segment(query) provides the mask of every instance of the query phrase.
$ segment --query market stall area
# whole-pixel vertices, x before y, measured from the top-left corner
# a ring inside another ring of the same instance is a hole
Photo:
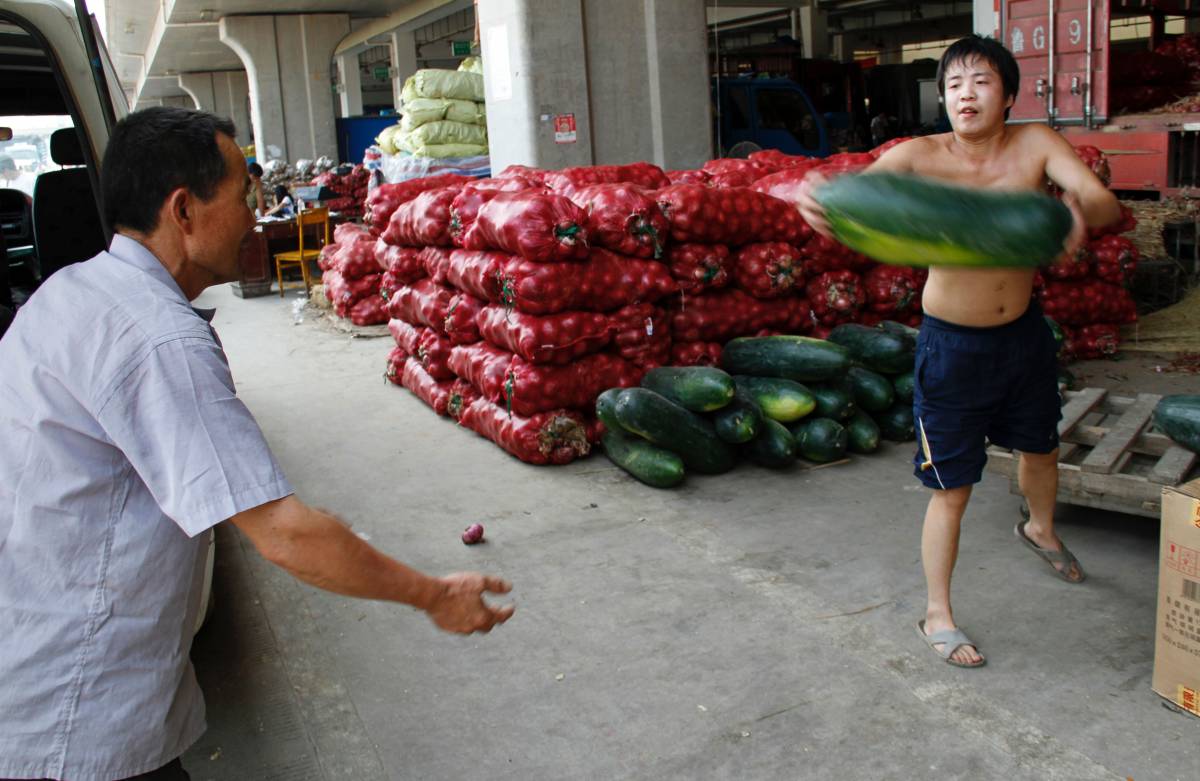
[[[953,671],[930,654],[912,629],[924,606],[917,541],[926,495],[911,476],[911,444],[885,445],[879,454],[836,466],[779,472],[744,463],[723,476],[695,475],[671,492],[643,486],[600,456],[553,468],[526,465],[458,427],[380,377],[386,337],[359,338],[323,327],[310,316],[295,326],[289,304],[270,297],[242,301],[214,288],[196,303],[212,307],[240,390],[305,501],[339,510],[372,543],[435,572],[482,568],[513,579],[517,615],[486,638],[447,638],[414,612],[391,605],[353,602],[299,584],[260,560],[235,533],[220,536],[214,621],[198,635],[194,655],[208,702],[209,732],[184,759],[194,778],[300,778],[791,777],[803,766],[810,777],[1191,778],[1197,765],[1194,717],[1169,710],[1149,688],[1155,618],[1157,523],[1128,515],[1063,508],[1061,532],[1091,574],[1079,588],[1057,580],[1011,536],[1019,505],[1002,478],[986,475],[965,522],[956,608],[991,657],[984,671]],[[1196,375],[1153,371],[1168,361],[1140,357],[1078,364],[1074,371],[1089,385],[1163,393],[1185,392]],[[485,545],[463,546],[459,534],[476,520],[488,529]]]

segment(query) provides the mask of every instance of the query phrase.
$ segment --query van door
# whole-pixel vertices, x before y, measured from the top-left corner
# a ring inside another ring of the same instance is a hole
[[[87,12],[85,0],[75,0],[75,10],[97,94],[100,100],[102,116],[107,130],[110,134],[118,118],[128,113],[127,101],[119,84],[95,16]],[[118,114],[117,104],[125,109]]]

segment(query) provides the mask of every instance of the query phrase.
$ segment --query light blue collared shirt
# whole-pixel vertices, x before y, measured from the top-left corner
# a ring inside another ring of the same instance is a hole
[[[0,343],[0,777],[68,778],[74,781],[109,781],[151,771],[181,755],[205,730],[203,700],[188,656],[204,571],[205,531],[240,512],[293,493],[251,414],[237,397],[226,358],[214,332],[157,258],[140,243],[118,234],[109,251],[55,273],[23,306]]]

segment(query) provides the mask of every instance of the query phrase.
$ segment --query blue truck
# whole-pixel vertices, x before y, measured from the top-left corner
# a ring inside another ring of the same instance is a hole
[[[775,149],[788,154],[824,157],[833,152],[829,127],[804,90],[794,81],[784,78],[742,78],[714,78],[713,85],[715,131],[714,136],[720,156],[743,157],[760,149]]]

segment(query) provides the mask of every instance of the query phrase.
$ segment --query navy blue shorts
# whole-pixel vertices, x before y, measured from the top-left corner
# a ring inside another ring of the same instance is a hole
[[[914,458],[916,476],[929,488],[946,489],[979,483],[986,460],[986,442],[1024,452],[1046,454],[1058,447],[1057,423],[1061,418],[1061,401],[1057,385],[1057,346],[1039,307],[1034,304],[1016,321],[994,328],[975,328],[949,323],[930,316],[924,318],[919,332],[914,379],[914,419],[918,450]]]

